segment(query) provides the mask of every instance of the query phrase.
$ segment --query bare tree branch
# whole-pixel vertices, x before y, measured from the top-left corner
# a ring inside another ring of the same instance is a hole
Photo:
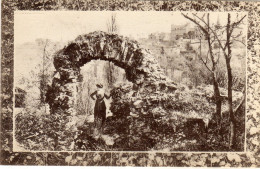
[[[205,63],[209,62],[208,61],[209,55],[209,49],[206,56],[206,62]]]
[[[245,46],[247,45],[243,42],[243,41],[235,39],[232,39],[232,41],[236,41],[239,42]]]
[[[245,14],[241,19],[236,22],[232,23],[231,26],[230,34],[232,34],[233,31],[235,27],[236,27],[243,21],[246,16]]]
[[[194,23],[199,26],[199,27],[204,33],[206,36],[208,34],[207,30],[200,24],[199,24],[197,20],[196,22],[196,20],[189,17],[189,16],[182,13],[183,16]]]
[[[208,61],[207,57],[208,59],[209,49],[207,53],[206,61],[204,61],[202,57],[199,55],[198,54],[199,58],[205,66],[209,71],[209,72],[213,73],[211,69],[208,67],[207,62]]]

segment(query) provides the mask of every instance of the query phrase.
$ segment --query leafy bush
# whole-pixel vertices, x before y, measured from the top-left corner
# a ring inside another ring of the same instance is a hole
[[[66,149],[69,150],[72,143],[75,135],[75,131],[68,126],[69,122],[69,117],[62,114],[46,115],[42,115],[38,116],[34,114],[30,113],[23,112],[18,114],[15,119],[15,137],[18,142],[19,143],[24,146],[25,149],[34,150],[62,150]]]

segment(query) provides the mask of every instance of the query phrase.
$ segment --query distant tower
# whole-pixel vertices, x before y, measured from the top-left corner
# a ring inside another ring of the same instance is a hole
[[[217,23],[215,27],[218,29],[221,27],[219,17],[219,16],[218,14]]]

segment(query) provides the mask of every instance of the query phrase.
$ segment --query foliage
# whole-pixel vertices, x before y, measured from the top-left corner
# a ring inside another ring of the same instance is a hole
[[[28,48],[32,48],[35,52],[31,53],[30,60],[31,58],[34,66],[29,72],[28,75],[23,73],[24,74],[16,74],[16,78],[17,82],[15,85],[22,88],[26,91],[25,100],[25,108],[32,113],[38,109],[46,103],[46,93],[49,85],[50,85],[52,78],[54,74],[53,59],[53,55],[59,47],[60,43],[56,42],[52,42],[51,40],[47,39],[36,39],[35,42],[30,42],[19,45],[21,52],[16,55],[19,57],[23,57],[23,51],[28,50]],[[17,70],[18,68],[14,69],[18,72]]]
[[[70,150],[72,141],[74,137],[75,132],[73,127],[68,126],[70,119],[66,116],[62,114],[46,115],[42,115],[38,116],[35,114],[28,113],[26,112],[22,112],[17,115],[15,119],[16,119],[15,137],[20,144],[20,145],[24,146],[24,149],[37,150],[47,150],[51,151],[56,150],[63,150],[65,149]]]
[[[243,74],[239,68],[233,68],[232,73],[232,80],[233,84],[232,85],[232,89],[238,91],[242,91],[245,86],[246,82],[245,84],[245,75],[243,75]],[[225,88],[227,87],[227,83],[226,70],[222,68],[219,68],[217,71],[217,78],[218,76],[217,80],[220,86],[221,87]]]
[[[190,89],[185,86],[180,86],[173,94],[169,93],[168,94],[160,93],[150,93],[149,96],[142,90],[137,92],[137,94],[132,90],[133,86],[129,85],[122,85],[113,89],[111,93],[114,98],[112,104],[111,110],[116,116],[120,112],[121,117],[125,117],[125,124],[133,124],[130,131],[133,132],[135,137],[141,140],[143,135],[146,135],[155,142],[152,149],[160,149],[167,148],[171,150],[221,150],[226,151],[230,149],[226,145],[226,141],[220,140],[224,137],[228,137],[228,131],[222,131],[223,137],[219,137],[218,134],[220,130],[215,119],[215,101],[213,97],[213,86],[200,86],[197,88]],[[201,122],[192,124],[192,126],[201,125],[196,128],[187,130],[191,125],[186,121],[190,119],[201,119]],[[234,102],[236,106],[242,95],[240,92],[235,92],[234,97]],[[223,114],[227,115],[227,109],[226,102],[223,102]],[[121,139],[125,138],[124,142],[126,143],[130,136],[119,135]],[[223,129],[227,129],[226,125],[228,125],[229,120],[223,121]],[[227,91],[221,87],[221,94],[226,95]],[[240,122],[245,118],[244,114],[243,113],[239,116]],[[241,150],[241,145],[243,145],[243,141],[241,139],[238,144],[240,144],[239,150]],[[150,147],[144,143],[139,148]],[[243,129],[241,128],[239,135],[244,135]],[[141,136],[139,136],[138,132],[142,132]],[[193,137],[190,130],[193,130]],[[207,131],[203,131],[206,126]],[[134,142],[136,146],[139,142]],[[128,120],[132,118],[132,122]],[[137,121],[143,121],[141,123]]]

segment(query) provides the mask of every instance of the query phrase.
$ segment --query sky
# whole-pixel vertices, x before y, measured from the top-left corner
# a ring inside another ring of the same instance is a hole
[[[57,41],[66,41],[75,39],[78,35],[87,33],[99,30],[102,31],[107,31],[106,23],[110,18],[112,13],[116,13],[117,21],[119,28],[119,33],[125,36],[146,36],[153,32],[170,32],[170,28],[171,24],[183,24],[187,22],[186,20],[182,19],[183,18],[180,13],[166,12],[136,12],[138,11],[133,12],[117,11],[118,12],[105,11],[99,12],[101,11],[77,11],[73,12],[69,11],[36,12],[31,12],[19,11],[15,13],[15,41],[20,44],[29,41],[33,41],[38,38],[46,38],[51,39]]]
[[[162,11],[89,11],[15,11],[14,22],[14,27],[15,43],[21,44],[27,42],[35,41],[35,39],[39,38],[50,39],[56,41],[63,41],[65,42],[73,40],[79,35],[99,30],[102,31],[107,31],[106,23],[110,18],[112,13],[116,13],[117,21],[119,28],[119,34],[126,36],[141,37],[147,37],[150,33],[157,32],[166,32],[170,33],[170,29],[172,24],[179,25],[185,24],[189,21],[183,17],[180,12]],[[221,22],[225,22],[226,17],[222,17],[223,13],[211,13],[214,22],[219,17]]]

